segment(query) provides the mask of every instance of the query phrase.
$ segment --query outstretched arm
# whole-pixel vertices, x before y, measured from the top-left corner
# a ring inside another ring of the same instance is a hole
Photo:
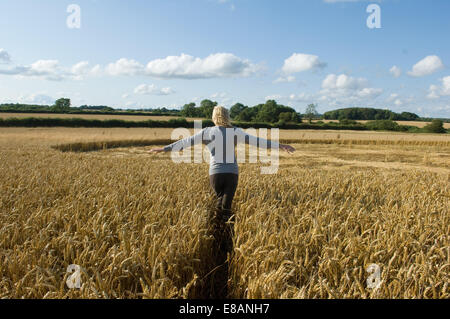
[[[262,144],[266,145],[269,148],[279,148],[289,153],[293,153],[295,150],[295,148],[291,146],[286,144],[282,144],[274,141],[268,140],[254,136],[251,135],[242,130],[243,129],[238,128],[237,130],[236,128],[236,136],[239,140],[243,140],[245,144],[247,144],[258,147]]]
[[[148,152],[151,153],[156,153],[165,152],[164,149],[165,148],[156,148],[152,149]]]
[[[291,154],[294,152],[295,152],[295,148],[290,145],[284,144],[280,144],[279,147],[283,150]]]
[[[175,148],[175,149],[180,151],[184,149],[192,146],[196,144],[202,143],[204,130],[203,130],[198,133],[194,135],[188,137],[177,141],[173,143],[162,148],[155,148],[150,150],[149,153],[153,153],[168,152]]]

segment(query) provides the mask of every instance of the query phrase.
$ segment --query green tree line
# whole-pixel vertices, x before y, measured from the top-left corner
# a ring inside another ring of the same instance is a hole
[[[151,109],[117,109],[104,105],[83,105],[76,107],[71,106],[71,100],[66,98],[62,98],[55,101],[55,104],[51,105],[39,105],[15,103],[10,103],[0,104],[0,112],[9,113],[43,113],[72,114],[103,114],[126,115],[147,115],[180,116],[180,111],[168,109],[164,107]]]
[[[367,108],[344,108],[331,111],[325,112],[323,116],[324,119],[333,120],[349,119],[350,120],[382,120],[405,121],[415,121],[419,119],[419,116],[416,114],[408,112],[396,113],[392,111],[383,109]]]
[[[241,103],[234,104],[230,109],[230,116],[233,120],[241,122],[266,123],[272,124],[277,123],[281,125],[293,123],[301,123],[301,116],[293,108],[279,104],[273,100],[269,100],[263,104],[259,104],[255,106],[251,107],[246,106]],[[181,116],[188,117],[194,117],[210,119],[214,108],[219,103],[207,99],[202,101],[198,107],[193,103],[185,104],[181,111]]]

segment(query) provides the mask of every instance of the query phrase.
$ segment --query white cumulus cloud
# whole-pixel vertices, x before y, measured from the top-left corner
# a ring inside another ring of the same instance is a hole
[[[128,75],[133,76],[131,75],[136,75],[141,74],[144,70],[144,66],[140,63],[132,59],[122,58],[117,61],[113,63],[108,64],[106,67],[106,73],[113,76]]]
[[[441,85],[430,85],[429,90],[429,94],[426,96],[430,99],[436,99],[441,97],[442,96],[450,96],[450,76],[443,77],[445,78],[440,79]]]
[[[320,92],[321,96],[319,100],[330,102],[330,105],[337,105],[340,103],[353,103],[362,102],[367,103],[378,97],[383,93],[383,89],[370,87],[366,78],[357,78],[349,76],[345,74],[335,75],[337,74],[330,74],[322,81],[322,89]]]
[[[23,72],[19,73],[20,75],[27,76],[32,76],[43,77],[48,80],[56,81],[60,81],[64,79],[64,72],[60,66],[58,60],[39,60],[28,66],[24,67]]]
[[[363,89],[358,91],[357,94],[359,97],[364,98],[374,98],[382,94],[383,93],[383,89],[379,88],[363,88]]]
[[[39,60],[37,61],[31,65],[30,72],[33,72],[37,74],[48,74],[53,73],[58,69],[59,65],[59,64],[58,60]]]
[[[156,85],[152,84],[142,84],[140,85],[134,89],[134,93],[136,94],[149,95],[169,95],[175,93],[173,89],[169,87],[162,88],[158,88]]]
[[[212,78],[235,77],[246,77],[255,74],[260,70],[260,66],[252,63],[248,60],[240,58],[230,53],[218,53],[212,54],[205,58],[194,57],[183,53],[179,56],[169,56],[163,59],[157,59],[149,62],[146,67],[145,72],[147,75],[161,78],[178,78],[191,79]]]
[[[337,89],[346,90],[351,90],[362,89],[367,84],[367,80],[363,78],[354,78],[345,74],[338,75],[334,74],[330,74],[322,81],[322,89],[329,89],[333,90]]]
[[[442,89],[441,93],[442,95],[449,96],[450,94],[450,76],[447,76],[441,79],[442,85]]]
[[[75,74],[79,75],[80,74],[84,74],[89,71],[89,62],[87,61],[82,61],[74,65],[71,69],[72,73]]]
[[[74,79],[78,80],[82,80],[85,76],[97,76],[101,74],[101,69],[100,65],[95,65],[94,67],[90,67],[90,65],[88,61],[82,61],[72,66],[71,70],[71,74],[72,74]]]
[[[63,80],[66,72],[60,67],[58,60],[39,60],[27,66],[17,65],[12,67],[8,69],[0,69],[0,74],[7,75],[16,75],[26,77],[40,77],[48,80],[57,81]]]
[[[0,74],[39,77],[49,80],[56,80],[71,79],[80,80],[87,76],[146,76],[170,79],[170,78],[191,79],[248,77],[259,72],[263,69],[262,65],[255,64],[246,59],[243,59],[230,53],[216,53],[203,58],[195,57],[185,54],[178,56],[168,56],[164,58],[152,60],[146,66],[135,60],[126,58],[122,58],[103,67],[96,65],[91,67],[88,61],[82,61],[70,67],[60,67],[58,60],[39,60],[30,65],[14,65],[7,68],[0,68]],[[0,63],[10,61],[10,57],[4,49],[0,49]]]
[[[411,71],[408,72],[409,75],[415,77],[420,77],[432,74],[444,68],[444,65],[439,57],[435,55],[430,55],[421,60],[414,65]]]
[[[324,68],[327,64],[320,61],[318,56],[314,55],[307,54],[301,53],[295,53],[285,60],[283,65],[282,70],[285,74],[289,74],[307,71],[310,70]]]
[[[397,78],[401,76],[402,72],[400,68],[394,65],[389,71],[395,78]]]

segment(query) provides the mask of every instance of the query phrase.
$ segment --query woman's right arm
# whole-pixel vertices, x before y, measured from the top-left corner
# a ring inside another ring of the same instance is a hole
[[[168,152],[173,150],[174,149],[178,151],[180,151],[184,149],[192,146],[196,144],[202,143],[203,139],[203,134],[205,129],[203,129],[203,130],[194,135],[184,138],[162,148],[158,148],[152,149],[148,152],[153,153]]]

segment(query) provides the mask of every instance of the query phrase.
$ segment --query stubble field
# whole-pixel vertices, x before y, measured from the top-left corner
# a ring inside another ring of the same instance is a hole
[[[241,164],[239,184],[233,206],[236,215],[233,251],[229,258],[228,293],[229,298],[449,298],[450,248],[450,135],[315,131],[280,131],[280,138],[289,141],[298,151],[292,155],[280,153],[280,167],[276,175],[260,175],[260,167],[267,164]],[[214,281],[215,266],[211,258],[212,239],[208,232],[208,214],[212,201],[207,164],[174,164],[169,154],[149,155],[151,140],[169,140],[172,129],[140,129],[0,128],[0,298],[207,298],[205,286]],[[107,141],[128,141],[122,147],[86,152],[63,152],[51,146],[73,143],[97,142],[103,145]],[[67,267],[72,264],[81,266],[81,289],[69,289],[66,283]],[[375,263],[380,268],[380,284],[378,290],[368,286],[368,266]]]

